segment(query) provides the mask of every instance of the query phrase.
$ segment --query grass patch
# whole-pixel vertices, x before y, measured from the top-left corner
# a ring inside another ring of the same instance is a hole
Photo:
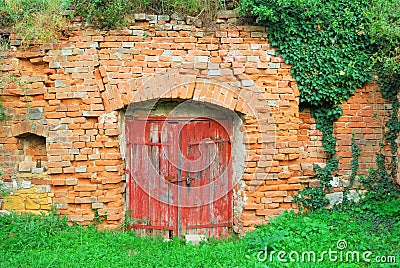
[[[288,212],[278,217],[266,226],[262,226],[242,239],[234,239],[222,241],[212,241],[196,246],[185,245],[183,240],[175,239],[165,243],[162,239],[140,238],[128,232],[112,231],[99,231],[94,227],[68,226],[67,220],[54,213],[46,216],[22,215],[11,214],[0,217],[0,253],[3,257],[0,267],[386,267],[391,265],[395,268],[400,262],[400,198],[385,203],[375,202],[342,211],[326,210],[298,215]],[[277,251],[284,251],[288,254],[294,251],[301,253],[305,251],[315,251],[317,258],[316,262],[291,262],[288,256],[284,257],[288,262],[284,264],[278,260]],[[346,246],[341,252],[356,251],[362,253],[369,250],[371,262],[359,261],[340,261],[340,250],[338,250],[338,241],[345,241]],[[337,261],[331,262],[326,254],[322,262],[318,262],[321,252],[330,250],[337,251]],[[373,258],[377,256],[395,256],[397,264],[379,263]],[[257,256],[264,257],[259,250],[276,251],[272,260],[258,261]]]

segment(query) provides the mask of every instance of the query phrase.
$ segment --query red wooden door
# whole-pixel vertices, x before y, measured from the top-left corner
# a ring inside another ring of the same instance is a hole
[[[231,149],[230,137],[232,133],[232,121],[228,119],[190,118],[176,118],[152,117],[148,118],[132,117],[126,119],[128,177],[128,203],[127,208],[131,213],[133,228],[156,230],[167,230],[170,236],[191,233],[204,234],[217,237],[227,233],[232,225],[232,204]]]

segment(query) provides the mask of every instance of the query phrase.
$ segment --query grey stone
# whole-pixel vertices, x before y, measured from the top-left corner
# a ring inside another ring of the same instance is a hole
[[[316,166],[318,166],[323,169],[326,167],[326,163],[314,163],[314,171],[316,168]]]
[[[105,206],[104,205],[103,203],[92,203],[92,209],[101,209]]]
[[[339,204],[343,201],[343,192],[337,192],[335,193],[327,194],[326,197],[329,201],[329,206],[328,204],[327,208],[332,208],[334,205]]]
[[[270,63],[269,66],[271,69],[279,69],[281,65],[280,63]]]
[[[171,15],[171,19],[175,20],[179,20],[177,21],[182,20],[184,19],[177,14],[175,13]]]
[[[22,180],[21,183],[21,188],[28,189],[32,187],[31,181]]]
[[[19,189],[19,188],[18,184],[16,180],[13,180],[12,183],[12,189]]]
[[[220,65],[217,63],[210,63],[212,62],[208,63],[208,69],[211,70],[216,70],[220,68]]]
[[[143,30],[133,30],[132,33],[133,36],[136,36],[143,37],[145,33]]]
[[[99,47],[99,43],[97,42],[90,42],[89,45],[91,48],[98,48]]]
[[[68,204],[66,204],[56,203],[55,205],[56,209],[68,209]]]
[[[44,118],[44,110],[41,106],[41,108],[28,108],[28,118],[32,120],[38,120]]]
[[[20,78],[20,82],[23,83],[28,83],[41,82],[45,81],[45,77],[43,76],[36,75],[38,76],[23,76]]]
[[[357,203],[358,203],[360,199],[360,195],[357,190],[350,190],[347,196],[349,200],[351,200]]]
[[[49,68],[54,69],[60,68],[61,67],[61,63],[59,62],[50,62],[49,64]]]
[[[207,242],[207,239],[205,235],[190,234],[186,234],[188,235],[185,235],[185,239],[187,244],[195,245],[196,246],[200,245],[200,242]]]
[[[73,68],[70,67],[68,68],[64,68],[64,70],[65,74],[69,74],[74,73],[76,72],[76,68],[72,67]]]
[[[197,62],[208,62],[209,61],[209,57],[207,56],[198,56],[194,59],[197,59]]]
[[[31,172],[34,174],[40,174],[44,173],[44,168],[39,168],[33,167]]]
[[[65,83],[60,80],[55,80],[55,87],[58,88],[63,88],[67,86]]]
[[[171,20],[170,19],[170,16],[168,15],[159,15],[158,18],[158,20],[167,21]]]
[[[254,86],[254,82],[251,80],[242,80],[241,83],[243,87],[249,87]]]
[[[208,74],[210,75],[208,76],[221,76],[221,70],[209,70]]]
[[[79,153],[79,149],[69,149],[69,154],[74,155],[80,154]]]
[[[98,113],[90,111],[83,111],[82,114],[84,117],[97,117],[99,116]]]
[[[21,40],[11,40],[10,43],[11,46],[20,46],[21,44]]]
[[[146,15],[146,20],[152,22],[157,22],[157,15]]]
[[[172,56],[171,59],[172,62],[183,62],[184,60],[184,58],[180,56]]]
[[[79,166],[81,167],[76,167],[75,170],[75,172],[79,173],[83,173],[87,171],[87,167],[85,166]]]
[[[81,98],[83,99],[88,97],[88,93],[86,92],[74,92],[73,95],[74,98]]]
[[[333,177],[331,181],[330,182],[331,186],[334,187],[338,187],[340,186],[340,182],[341,182],[340,178],[336,177]]]
[[[44,193],[49,193],[51,192],[51,188],[50,185],[41,185],[41,187],[36,189],[36,191],[35,192],[39,194]]]
[[[6,210],[0,210],[0,215],[11,215],[11,212],[10,212]]]
[[[135,20],[146,20],[146,14],[142,13],[138,14],[135,14],[134,17]]]
[[[61,56],[71,56],[72,54],[72,49],[64,49],[66,50],[61,50]]]
[[[268,106],[273,107],[279,107],[279,106],[276,102],[271,100],[272,101],[268,101]]]
[[[78,48],[74,49],[74,54],[77,55],[83,55],[85,54],[85,50],[83,49]],[[90,45],[92,48],[92,44],[94,42],[91,42]],[[93,46],[93,47],[97,47],[95,46]],[[97,43],[96,41],[95,43]]]
[[[122,47],[126,48],[130,48],[134,47],[134,42],[122,42]]]
[[[259,61],[259,57],[257,56],[247,56],[247,61],[250,62],[258,62]]]

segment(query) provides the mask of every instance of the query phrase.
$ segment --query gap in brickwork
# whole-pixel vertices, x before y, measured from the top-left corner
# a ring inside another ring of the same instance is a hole
[[[48,157],[47,159],[46,140],[45,136],[44,138],[34,134],[28,133],[23,135],[19,136],[21,151],[23,155],[22,160],[19,164],[19,172],[38,173],[44,173],[47,169],[47,165]]]

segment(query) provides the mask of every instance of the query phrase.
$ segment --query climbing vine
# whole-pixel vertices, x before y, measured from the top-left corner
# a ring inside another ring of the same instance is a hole
[[[379,78],[378,82],[383,98],[391,102],[392,106],[388,111],[388,115],[389,119],[386,123],[386,129],[384,139],[380,144],[380,148],[376,158],[376,169],[370,169],[367,179],[362,180],[363,186],[367,189],[368,193],[367,195],[369,199],[378,199],[376,200],[391,198],[396,196],[400,196],[398,188],[394,182],[396,179],[398,162],[397,157],[398,147],[397,140],[400,129],[400,122],[398,121],[400,104],[398,97],[400,89],[400,78],[399,69],[393,69],[389,66],[385,66],[381,63],[377,64],[377,73]],[[386,144],[388,145],[391,153],[389,157],[384,154]],[[399,43],[400,45],[400,33],[399,35]]]
[[[398,170],[398,161],[397,156],[398,148],[397,139],[400,131],[399,112],[400,103],[398,98],[400,90],[400,0],[394,0],[390,1],[382,0],[371,0],[371,7],[364,13],[369,21],[368,34],[370,38],[373,51],[372,58],[375,72],[378,78],[378,85],[383,98],[390,102],[391,106],[388,110],[388,120],[385,125],[384,139],[380,142],[380,149],[377,153],[376,160],[376,169],[370,169],[368,176],[361,180],[363,186],[367,191],[367,200],[385,200],[400,196],[399,190],[395,183]],[[387,154],[387,147],[389,147],[390,154]]]
[[[390,34],[382,34],[382,28],[381,16],[377,13],[383,6],[398,10],[393,12],[397,18],[397,24],[399,20],[398,12],[399,0],[393,6],[381,5],[385,0],[360,0],[356,1],[338,0],[242,0],[239,7],[243,15],[253,15],[258,23],[267,26],[271,45],[275,46],[287,64],[292,64],[291,73],[298,83],[300,94],[300,105],[304,108],[309,108],[316,121],[316,126],[322,133],[322,143],[327,156],[327,162],[325,167],[316,166],[316,177],[321,181],[321,187],[311,188],[306,188],[293,198],[300,208],[307,208],[313,210],[322,208],[328,203],[324,196],[332,187],[330,183],[333,175],[338,169],[339,159],[335,157],[336,149],[336,140],[333,135],[333,123],[343,113],[339,105],[349,98],[356,90],[372,79],[373,69],[379,64],[393,70],[391,79],[382,81],[389,84],[386,90],[380,81],[380,87],[385,98],[385,91],[391,92],[391,100],[394,100],[391,118],[387,124],[386,138],[392,151],[392,155],[390,173],[386,176],[393,176],[397,172],[396,163],[397,145],[396,140],[399,130],[397,116],[398,106],[396,84],[393,79],[400,69],[398,58],[388,61],[386,56],[391,55],[391,47],[382,53],[382,47],[387,47],[387,44],[398,45],[398,39],[386,43],[383,37],[391,39],[393,35],[392,27],[385,27],[386,31],[392,31]],[[384,172],[384,167],[377,167]]]
[[[344,187],[343,196],[343,200],[342,204],[339,205],[339,207],[346,208],[346,206],[348,206],[352,205],[353,201],[349,196],[350,191],[354,185],[354,184],[357,174],[359,167],[359,157],[360,153],[361,153],[358,145],[355,139],[355,135],[356,134],[352,133],[351,146],[352,157],[351,164],[351,173],[348,181],[348,185]]]

